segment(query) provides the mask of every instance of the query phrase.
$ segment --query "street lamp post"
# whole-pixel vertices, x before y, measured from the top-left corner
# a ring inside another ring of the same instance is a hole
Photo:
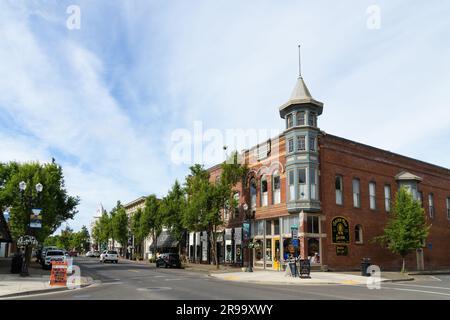
[[[25,249],[21,271],[20,275],[23,277],[29,276],[28,264],[29,262],[28,256],[30,255],[30,251],[29,253],[31,243],[25,242]],[[31,212],[27,212],[27,218],[26,235],[30,240],[33,235],[30,224],[31,224]],[[21,196],[22,206],[24,203],[24,194],[28,184],[24,181],[19,182],[19,188]],[[39,182],[35,187],[39,199],[40,194],[43,189],[43,185]],[[32,203],[32,194],[28,198],[28,209],[31,209]]]

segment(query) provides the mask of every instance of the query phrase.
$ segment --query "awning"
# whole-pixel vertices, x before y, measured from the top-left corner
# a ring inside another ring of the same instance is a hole
[[[157,247],[158,249],[167,248],[176,248],[178,244],[178,241],[167,231],[162,231],[157,240]]]

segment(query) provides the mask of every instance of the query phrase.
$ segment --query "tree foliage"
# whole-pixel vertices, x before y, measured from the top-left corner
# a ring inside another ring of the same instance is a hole
[[[422,248],[429,233],[429,227],[426,223],[425,214],[423,209],[419,201],[413,199],[412,195],[403,187],[397,192],[395,203],[392,214],[384,230],[384,234],[375,238],[375,240],[386,246],[392,252],[401,256],[403,261],[402,271],[405,271],[405,257],[410,253],[418,249]]]
[[[74,217],[77,212],[76,209],[79,203],[79,198],[68,195],[65,186],[62,167],[55,163],[41,164],[37,162],[26,163],[11,162],[7,163],[0,163],[0,209],[9,208],[10,214],[10,227],[13,238],[16,239],[26,233],[31,209],[37,207],[42,208],[42,228],[34,230],[36,238],[41,242],[57,230],[63,222]],[[20,191],[18,186],[21,181],[27,182],[27,187],[23,194]],[[38,194],[34,186],[40,182],[43,186],[43,191]]]

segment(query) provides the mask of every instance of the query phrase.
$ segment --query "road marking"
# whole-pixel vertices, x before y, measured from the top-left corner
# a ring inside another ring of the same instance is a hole
[[[431,291],[419,290],[410,289],[394,288],[387,288],[393,290],[405,291],[418,292],[432,294],[439,295],[450,296],[450,294],[444,293],[435,292]]]
[[[85,295],[75,295],[74,298],[81,299],[89,298],[93,295],[87,294],[83,294]]]
[[[450,290],[450,288],[444,287],[432,286],[416,285],[406,284],[394,283],[390,284],[393,285],[404,286],[413,287],[424,288],[437,289],[446,290]]]
[[[128,271],[135,272],[137,273],[142,272],[140,270],[128,269]]]
[[[172,281],[183,280],[185,279],[179,278],[175,278],[173,279],[164,279],[167,281]]]
[[[431,276],[431,278],[436,280],[442,282],[442,279],[440,279],[434,276]]]

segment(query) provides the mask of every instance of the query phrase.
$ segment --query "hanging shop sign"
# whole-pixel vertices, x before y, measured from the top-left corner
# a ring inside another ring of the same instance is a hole
[[[250,222],[244,222],[243,225],[242,230],[243,228],[243,241],[248,241],[250,238]]]
[[[225,240],[227,240],[231,241],[232,239],[232,230],[231,228],[227,228],[226,230],[225,228]]]
[[[200,246],[200,240],[201,232],[196,232],[195,235],[195,245]]]
[[[339,256],[347,256],[348,254],[348,246],[344,245],[336,245],[336,255]]]
[[[192,246],[194,245],[194,234],[192,231],[189,235],[189,245]]]
[[[343,217],[338,216],[338,217],[333,218],[331,223],[332,225],[332,243],[337,244],[346,244],[350,243],[350,237],[349,224],[347,219]]]
[[[30,227],[33,228],[41,228],[42,226],[42,217],[41,215],[42,209],[38,208],[34,208],[32,209],[32,213],[30,216]]]

